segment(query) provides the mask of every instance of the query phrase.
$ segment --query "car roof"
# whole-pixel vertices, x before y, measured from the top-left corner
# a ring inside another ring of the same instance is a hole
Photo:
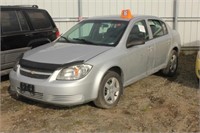
[[[110,16],[103,16],[91,17],[86,20],[118,20],[125,21],[129,21],[133,19],[144,19],[148,18],[161,20],[159,17],[147,15],[133,15],[133,18],[127,19],[121,18],[121,16],[119,15],[114,15]]]
[[[3,9],[38,9],[40,8],[36,5],[1,5],[0,8]]]

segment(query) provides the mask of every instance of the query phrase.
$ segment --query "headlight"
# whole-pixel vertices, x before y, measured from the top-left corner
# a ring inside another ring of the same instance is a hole
[[[60,72],[57,77],[57,80],[76,80],[80,79],[84,77],[89,73],[92,68],[92,66],[87,64],[79,64],[81,65],[76,65],[65,68],[63,68]]]

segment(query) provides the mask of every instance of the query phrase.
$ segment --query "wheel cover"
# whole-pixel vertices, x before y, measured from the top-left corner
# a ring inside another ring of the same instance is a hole
[[[175,55],[173,55],[170,61],[170,70],[172,73],[176,71],[177,65],[177,56]]]
[[[120,86],[118,79],[114,77],[110,77],[112,78],[109,78],[106,82],[104,86],[104,97],[105,101],[109,104],[112,104],[117,100],[119,96]]]

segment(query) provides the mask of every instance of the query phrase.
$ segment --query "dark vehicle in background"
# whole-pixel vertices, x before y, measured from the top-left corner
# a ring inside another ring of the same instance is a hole
[[[0,57],[1,55],[1,76],[8,74],[21,54],[28,50],[39,46],[53,41],[59,36],[59,32],[53,20],[47,11],[43,9],[38,9],[38,5],[34,5],[32,6],[0,6],[1,12],[1,50]]]

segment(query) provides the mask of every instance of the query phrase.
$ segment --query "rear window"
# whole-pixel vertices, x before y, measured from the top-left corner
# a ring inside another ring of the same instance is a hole
[[[164,22],[157,20],[148,20],[150,27],[152,31],[153,36],[154,38],[166,35],[167,34],[168,34],[167,28],[165,24],[164,23]]]
[[[1,11],[1,22],[2,32],[5,33],[16,32],[20,31],[20,26],[18,21],[17,16],[15,11]]]
[[[52,27],[52,26],[50,22],[49,18],[46,13],[47,12],[41,11],[27,11],[27,13],[34,28],[35,29],[39,30],[42,29],[48,29]]]

